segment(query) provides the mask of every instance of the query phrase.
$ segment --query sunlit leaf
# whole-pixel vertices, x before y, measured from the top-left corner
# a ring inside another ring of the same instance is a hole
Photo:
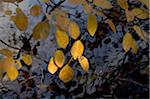
[[[127,9],[126,8],[125,12],[127,20],[127,22],[133,21],[135,17],[135,13],[134,15],[133,11],[131,11]]]
[[[21,31],[23,31],[27,29],[28,23],[28,18],[20,8],[16,8],[16,14],[17,12],[16,16],[12,16],[11,18],[13,22],[14,20],[14,24],[15,23],[17,28]]]
[[[84,12],[87,14],[88,14],[92,13],[93,9],[92,6],[91,6],[86,2],[82,2]]]
[[[132,48],[131,51],[132,53],[136,54],[138,50],[136,41],[133,39],[131,47]]]
[[[128,52],[130,49],[131,48],[133,39],[131,34],[130,33],[126,33],[123,38],[123,44],[122,42],[123,48],[125,51],[126,52]]]
[[[148,40],[148,33],[141,29],[139,26],[135,25],[134,24],[133,28],[136,32],[140,38],[147,42]]]
[[[22,64],[21,64],[20,60],[16,60],[17,68],[18,69],[22,68]]]
[[[69,28],[69,32],[71,37],[76,40],[79,36],[80,34],[80,29],[77,23],[76,23],[72,21],[71,23],[70,21]]]
[[[31,65],[32,63],[32,58],[29,54],[24,54],[26,55],[22,56],[22,59],[26,65]]]
[[[0,54],[3,54],[4,56],[11,57],[13,56],[13,52],[8,49],[1,49],[0,52]]]
[[[41,11],[42,9],[40,5],[33,5],[30,10],[30,14],[33,16],[37,16],[36,17],[40,15],[41,13]]]
[[[98,24],[97,23],[96,16],[91,14],[89,14],[88,17],[88,21],[87,25],[88,23],[87,27],[88,31],[91,36],[95,36],[94,35],[97,29]]]
[[[48,22],[45,21],[41,22],[37,23],[37,24],[33,29],[33,37],[35,40],[39,39],[43,39],[47,38],[50,32],[50,26]]]
[[[68,0],[69,3],[73,5],[77,5],[82,3],[82,0]]]
[[[110,27],[114,33],[115,31],[116,33],[116,28],[113,22],[111,21],[113,20],[107,19],[106,22]]]
[[[104,9],[111,9],[112,7],[112,5],[109,1],[105,0],[94,0],[93,2],[95,5],[100,7]]]
[[[84,51],[84,47],[83,43],[79,40],[78,40],[75,42],[74,43],[71,49],[71,54],[74,59],[75,60],[80,57],[81,57]]]
[[[60,48],[64,48],[64,50],[67,46],[69,42],[69,38],[66,32],[63,31],[59,29],[57,29],[56,32],[56,39],[57,43]]]
[[[6,74],[8,78],[12,81],[16,79],[18,75],[18,71],[15,66],[11,66],[10,64],[9,69],[7,69],[7,73]]]
[[[149,18],[149,13],[143,10],[144,9],[137,8],[133,8],[135,9],[132,9],[133,14],[138,18],[142,19],[146,19]]]
[[[81,66],[85,72],[88,72],[89,68],[89,64],[88,59],[84,56],[80,56],[82,57],[78,58],[78,60]]]
[[[60,71],[59,76],[60,80],[61,80],[65,83],[66,83],[72,80],[74,75],[74,72],[72,68],[68,65],[68,64],[64,66]]]
[[[129,8],[128,4],[126,0],[118,0],[118,5],[123,9],[128,9]]]
[[[54,60],[53,57],[52,57],[49,62],[48,67],[48,71],[52,74],[54,74],[58,69],[58,67],[54,64]]]
[[[55,64],[60,68],[64,65],[65,57],[64,53],[62,52],[64,51],[58,50],[55,52],[54,58]]]

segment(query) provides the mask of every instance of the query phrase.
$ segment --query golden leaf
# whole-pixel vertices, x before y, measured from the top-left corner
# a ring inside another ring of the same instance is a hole
[[[118,4],[121,8],[126,10],[127,9],[129,8],[128,4],[126,0],[118,0]]]
[[[136,54],[138,49],[137,46],[137,44],[135,40],[133,39],[131,47],[132,48],[131,51],[132,53]]]
[[[64,51],[58,50],[55,52],[54,58],[55,64],[60,68],[64,65],[65,57],[64,53],[62,52]]]
[[[92,6],[91,6],[86,2],[82,2],[82,3],[84,10],[85,13],[88,14],[92,13],[93,9]]]
[[[22,64],[21,64],[20,60],[16,60],[17,68],[18,69],[22,68]]]
[[[58,69],[58,67],[54,64],[54,60],[53,57],[52,57],[49,62],[48,67],[48,71],[52,74],[54,74]]]
[[[75,40],[79,37],[80,33],[80,29],[77,23],[76,23],[72,21],[71,23],[70,21],[69,28],[69,32],[71,37]]]
[[[26,55],[22,56],[22,59],[26,65],[31,65],[32,63],[32,59],[30,55],[28,54],[24,54]]]
[[[113,32],[116,32],[116,28],[113,22],[111,21],[113,20],[107,19],[106,22],[111,28]]]
[[[9,69],[8,68],[6,74],[8,78],[12,81],[16,79],[18,75],[18,72],[15,66],[11,66],[10,64]]]
[[[74,59],[75,60],[80,57],[81,57],[84,51],[84,47],[83,43],[79,40],[75,41],[71,49],[71,54]]]
[[[60,80],[61,80],[65,83],[66,83],[72,80],[74,75],[74,72],[72,68],[68,65],[68,64],[64,66],[60,71],[59,76]]]
[[[8,9],[8,10],[5,11],[5,15],[11,16],[12,15],[12,11]]]
[[[69,3],[73,5],[77,5],[82,3],[82,0],[68,0]]]
[[[13,52],[8,49],[1,49],[0,52],[0,54],[3,54],[4,56],[11,57],[13,56]]]
[[[50,27],[49,23],[44,21],[45,22],[41,22],[37,23],[37,24],[33,29],[33,37],[35,40],[40,39],[44,39],[48,37],[50,31]]]
[[[91,36],[95,36],[94,35],[97,29],[98,24],[97,23],[96,16],[91,14],[89,14],[88,17],[88,21],[87,25],[88,23],[87,27],[88,31]]]
[[[143,10],[144,9],[137,8],[133,8],[135,9],[132,9],[133,14],[138,18],[142,19],[146,19],[149,18],[149,13]]]
[[[133,11],[128,10],[127,8],[125,11],[125,12],[127,20],[127,22],[133,21],[135,17],[135,16],[133,12]]]
[[[88,59],[84,56],[80,56],[82,57],[78,58],[78,60],[81,66],[85,72],[88,72],[89,68],[89,64]]]
[[[112,7],[112,5],[109,1],[105,0],[94,0],[93,2],[95,5],[100,7],[104,9],[111,9]]]
[[[123,38],[123,44],[122,42],[123,48],[125,51],[126,52],[128,52],[130,49],[132,45],[133,39],[131,34],[130,33],[126,33]]]
[[[42,9],[40,5],[33,5],[30,10],[30,13],[31,15],[36,17],[40,15],[42,10]]]
[[[20,8],[16,8],[16,14],[18,15],[14,16],[11,17],[12,21],[14,21],[14,23],[15,23],[17,28],[21,31],[23,31],[27,29],[28,23],[28,18],[23,12]]]
[[[48,3],[50,1],[48,0],[41,0],[45,3]]]
[[[141,29],[139,26],[135,25],[134,24],[133,28],[136,32],[140,38],[147,42],[148,40],[148,33]]]
[[[57,29],[56,32],[56,40],[59,47],[65,49],[67,46],[69,42],[69,38],[66,32],[63,31],[59,29]]]

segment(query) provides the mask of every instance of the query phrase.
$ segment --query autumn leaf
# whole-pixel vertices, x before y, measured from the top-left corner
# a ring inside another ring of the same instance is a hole
[[[0,54],[3,54],[4,56],[11,57],[13,56],[13,52],[8,49],[1,49],[0,52]]]
[[[56,32],[56,40],[59,47],[65,49],[67,46],[69,42],[69,38],[66,32],[63,31],[59,29],[57,29]]]
[[[136,54],[138,50],[136,41],[133,39],[131,47],[132,48],[131,51],[132,53]]]
[[[109,1],[105,0],[94,0],[93,2],[95,5],[100,7],[104,9],[111,9],[113,7],[111,3]]]
[[[116,28],[113,22],[111,21],[113,20],[107,19],[106,22],[111,28],[113,32],[116,32]]]
[[[131,11],[127,9],[126,8],[125,12],[127,20],[127,22],[133,21],[135,17],[135,13],[134,15],[133,11]]]
[[[140,19],[145,19],[149,18],[149,13],[145,11],[142,9],[138,8],[134,8],[133,10],[132,8],[132,11],[135,16]]]
[[[41,0],[45,3],[48,3],[50,1],[48,0]]]
[[[40,5],[33,5],[30,10],[30,13],[31,15],[36,17],[40,15],[42,10],[42,9]]]
[[[6,74],[8,78],[12,81],[16,79],[18,75],[18,71],[15,66],[11,66],[10,64],[9,69],[8,68]]]
[[[8,9],[8,10],[5,11],[5,15],[10,16],[12,15],[12,11]]]
[[[26,65],[31,65],[32,63],[32,59],[30,55],[28,54],[24,54],[26,55],[22,56],[22,59]]]
[[[28,18],[20,8],[16,8],[16,16],[11,16],[12,21],[15,23],[17,28],[21,31],[25,31],[27,29],[28,23]]]
[[[130,33],[126,33],[123,38],[123,44],[122,42],[123,48],[125,51],[126,52],[128,52],[130,49],[132,45],[133,39],[131,34]]]
[[[36,40],[40,39],[44,39],[47,38],[50,32],[50,26],[48,22],[44,21],[37,23],[35,27],[33,29],[33,34],[32,34],[34,39]]]
[[[72,80],[74,75],[73,69],[67,64],[68,65],[66,65],[60,70],[59,75],[60,80],[61,80],[65,83],[66,83]]]
[[[16,60],[15,62],[17,66],[17,70],[18,69],[22,68],[22,64],[21,64],[20,60]]]
[[[148,9],[150,4],[149,0],[138,0],[142,3],[145,4]]]
[[[85,13],[89,14],[93,12],[91,11],[93,11],[95,10],[91,7],[93,6],[91,6],[86,2],[82,2],[83,9]]]
[[[71,37],[76,40],[79,36],[80,34],[80,29],[77,23],[76,23],[72,21],[71,23],[70,21],[69,28],[69,32]]]
[[[82,57],[78,58],[78,60],[81,66],[85,72],[88,72],[89,68],[89,64],[88,59],[84,56],[80,56]]]
[[[140,38],[147,42],[148,40],[148,33],[141,29],[139,26],[135,25],[134,24],[133,28],[136,32]]]
[[[60,68],[64,65],[65,57],[64,53],[62,52],[64,51],[58,50],[55,52],[54,59],[54,61],[56,65]]]
[[[129,8],[128,4],[126,0],[118,0],[118,4],[121,8],[125,10]]]
[[[83,43],[79,40],[75,41],[71,49],[71,54],[74,59],[75,60],[80,57],[81,57],[84,51],[84,47]]]
[[[58,67],[54,64],[54,60],[53,57],[52,57],[49,62],[48,67],[48,71],[52,74],[54,74],[58,69]]]
[[[69,3],[73,5],[77,5],[82,3],[82,0],[68,0],[68,4]]]
[[[91,14],[88,15],[88,20],[87,25],[88,23],[87,27],[88,31],[91,36],[95,36],[94,35],[97,29],[98,24],[97,23],[96,16]]]

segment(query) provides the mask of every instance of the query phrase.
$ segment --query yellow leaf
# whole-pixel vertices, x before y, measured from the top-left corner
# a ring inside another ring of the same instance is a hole
[[[11,57],[13,56],[13,52],[8,49],[1,49],[0,52],[0,54],[3,54],[4,56]]]
[[[30,13],[31,15],[36,17],[40,15],[42,10],[41,6],[37,5],[33,5],[30,10]]]
[[[135,17],[135,16],[133,12],[133,11],[128,10],[127,8],[125,11],[125,12],[127,20],[127,22],[133,21]]]
[[[73,5],[77,5],[82,3],[82,0],[68,0],[69,3]]]
[[[133,39],[131,47],[132,48],[131,51],[132,53],[136,54],[138,49],[137,46],[137,44],[135,40]]]
[[[116,32],[116,28],[113,22],[111,21],[113,20],[107,19],[106,22],[111,28],[113,32]]]
[[[75,60],[80,57],[81,57],[84,51],[84,47],[83,43],[79,40],[75,41],[71,49],[71,54],[74,59]]]
[[[95,5],[100,7],[104,9],[111,9],[112,7],[112,5],[109,1],[105,0],[94,0],[93,2]]]
[[[68,64],[64,66],[61,70],[59,74],[59,76],[60,80],[61,80],[65,83],[66,83],[72,80],[74,75],[74,72],[72,68],[71,68]]]
[[[125,51],[126,52],[128,52],[130,49],[132,45],[133,39],[131,34],[130,33],[126,33],[123,38],[123,43],[122,44]]]
[[[91,36],[95,36],[94,35],[97,29],[98,24],[97,23],[96,16],[91,14],[90,13],[88,17],[88,21],[87,25],[88,23],[87,27],[88,31]]]
[[[18,72],[15,66],[9,66],[9,69],[8,69],[6,74],[8,78],[12,81],[16,79],[18,75]]]
[[[118,4],[121,8],[126,10],[127,9],[129,8],[128,4],[126,0],[118,0]]]
[[[80,56],[82,57],[78,58],[78,60],[81,66],[85,72],[88,72],[89,68],[89,64],[88,59],[84,56]]]
[[[58,50],[55,52],[54,58],[55,64],[60,68],[64,65],[65,57],[64,53],[62,52],[64,51]]]
[[[16,8],[16,16],[12,16],[11,18],[13,22],[14,20],[14,24],[15,23],[17,28],[21,31],[25,31],[27,29],[28,23],[28,18],[23,12],[20,8]]]
[[[37,24],[33,29],[33,38],[36,40],[40,39],[44,39],[48,37],[50,31],[50,27],[49,23],[44,21],[45,22],[41,22],[37,23]]]
[[[80,29],[77,23],[76,23],[72,21],[71,23],[70,21],[69,28],[69,32],[71,37],[76,40],[79,36],[80,34]]]
[[[82,3],[84,10],[85,13],[88,14],[92,13],[93,9],[92,6],[91,6],[86,2],[82,2]]]
[[[149,37],[148,33],[141,29],[139,26],[135,25],[134,24],[133,28],[136,32],[140,38],[147,42],[148,40],[148,35]]]
[[[26,65],[31,65],[32,63],[32,59],[30,55],[28,54],[24,54],[26,55],[22,56],[22,59]]]
[[[56,40],[59,47],[65,49],[67,46],[69,42],[69,38],[66,32],[63,31],[59,29],[57,29],[56,32]]]
[[[18,69],[22,68],[22,64],[21,64],[20,60],[16,60],[17,68]]]
[[[49,62],[48,67],[48,71],[52,74],[54,74],[58,69],[58,67],[54,64],[54,60],[53,57],[52,57]]]
[[[45,3],[48,3],[50,1],[48,0],[41,0]]]
[[[132,9],[133,14],[138,18],[142,19],[146,19],[149,18],[149,13],[143,10],[144,9],[137,8],[133,8],[135,9]]]
[[[12,11],[8,9],[8,10],[5,11],[5,15],[11,16],[12,12]]]

